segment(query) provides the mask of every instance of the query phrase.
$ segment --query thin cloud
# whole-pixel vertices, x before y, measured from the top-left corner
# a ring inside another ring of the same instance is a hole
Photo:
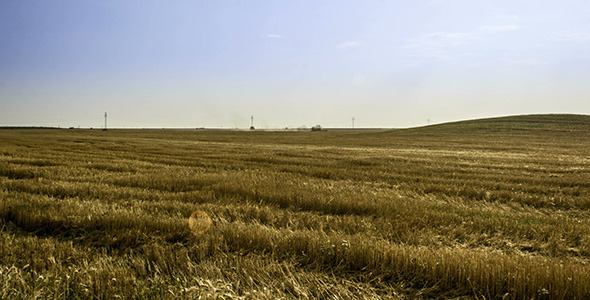
[[[359,44],[359,43],[355,41],[347,41],[349,42],[344,42],[334,47],[337,49],[343,49],[354,48],[360,45]]]
[[[499,14],[495,17],[502,19],[514,21],[519,21],[521,19],[520,16],[513,14]]]
[[[514,65],[531,67],[542,66],[546,66],[550,64],[546,62],[545,61],[533,58],[529,59],[511,60],[508,62]]]
[[[490,26],[483,26],[482,29],[486,31],[493,32],[501,32],[512,31],[520,29],[519,25],[509,24],[508,25]]]
[[[465,67],[471,67],[478,68],[483,67],[504,66],[527,67],[541,67],[549,65],[549,63],[545,61],[534,58],[517,59],[502,58],[496,59],[485,61],[469,64]]]
[[[267,38],[280,39],[285,38],[281,35],[277,34],[267,34],[266,36]]]
[[[554,39],[557,41],[566,41],[581,42],[590,41],[590,33],[584,32],[560,32],[562,33],[557,33],[553,35]]]
[[[403,47],[411,52],[411,56],[415,56],[433,59],[444,60],[451,58],[457,51],[460,46],[467,44],[471,36],[471,34],[454,32],[439,32],[435,33],[430,33],[414,39],[408,40],[409,43]]]

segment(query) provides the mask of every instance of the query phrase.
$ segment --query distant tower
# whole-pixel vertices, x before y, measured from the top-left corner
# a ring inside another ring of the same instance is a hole
[[[251,119],[251,123],[250,130],[255,130],[255,127],[253,125],[254,117],[252,114]]]
[[[104,129],[102,130],[106,131],[107,129],[107,113],[106,111],[104,116],[105,118],[105,122]]]
[[[354,125],[355,119],[356,118],[352,117],[352,129],[356,128],[355,127],[355,123]]]

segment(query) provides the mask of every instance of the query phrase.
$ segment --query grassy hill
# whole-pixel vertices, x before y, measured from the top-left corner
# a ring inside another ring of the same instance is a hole
[[[549,147],[553,149],[560,148],[560,145],[582,149],[590,143],[590,116],[586,115],[556,114],[547,114],[543,115],[523,115],[481,119],[453,122],[406,129],[392,130],[385,132],[374,132],[375,135],[389,137],[376,139],[374,145],[383,145],[383,141],[390,140],[414,146],[420,145],[424,147],[439,148],[458,147],[480,149],[492,148],[503,149],[509,149],[525,151],[537,151],[534,149]]]
[[[412,129],[417,129],[462,131],[466,130],[489,131],[537,131],[541,130],[548,131],[585,131],[590,130],[590,116],[586,115],[562,114],[541,114],[537,115],[523,115],[499,117],[453,122],[446,123]]]
[[[590,293],[590,136],[588,116],[564,115],[534,115],[465,121],[403,130],[302,132],[171,130],[0,130],[0,299],[65,298],[137,298],[306,299],[329,298],[355,299],[372,298],[401,299],[460,297],[522,299],[585,299]],[[197,235],[189,227],[189,218],[197,210],[211,219]]]

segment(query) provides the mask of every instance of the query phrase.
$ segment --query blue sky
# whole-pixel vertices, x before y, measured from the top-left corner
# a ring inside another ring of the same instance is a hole
[[[1,0],[0,5],[0,126],[13,125],[101,127],[105,110],[109,113],[109,125],[115,127],[249,127],[251,114],[255,116],[255,125],[260,128],[277,128],[322,125],[328,127],[350,127],[353,116],[357,127],[406,127],[466,119],[506,115],[540,113],[567,113],[590,114],[590,0],[538,1],[432,0],[402,1],[229,1],[65,1]]]

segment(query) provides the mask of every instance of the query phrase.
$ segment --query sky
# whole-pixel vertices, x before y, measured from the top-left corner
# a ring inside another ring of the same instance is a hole
[[[0,126],[104,127],[104,113],[108,112],[108,126],[126,128],[196,127],[219,128],[249,128],[252,115],[257,128],[296,128],[304,126],[351,127],[353,117],[356,127],[402,128],[460,120],[520,114],[559,113],[590,114],[590,0],[535,1],[521,0],[417,0],[413,1],[279,0],[152,1],[148,0],[1,0],[0,5]]]

